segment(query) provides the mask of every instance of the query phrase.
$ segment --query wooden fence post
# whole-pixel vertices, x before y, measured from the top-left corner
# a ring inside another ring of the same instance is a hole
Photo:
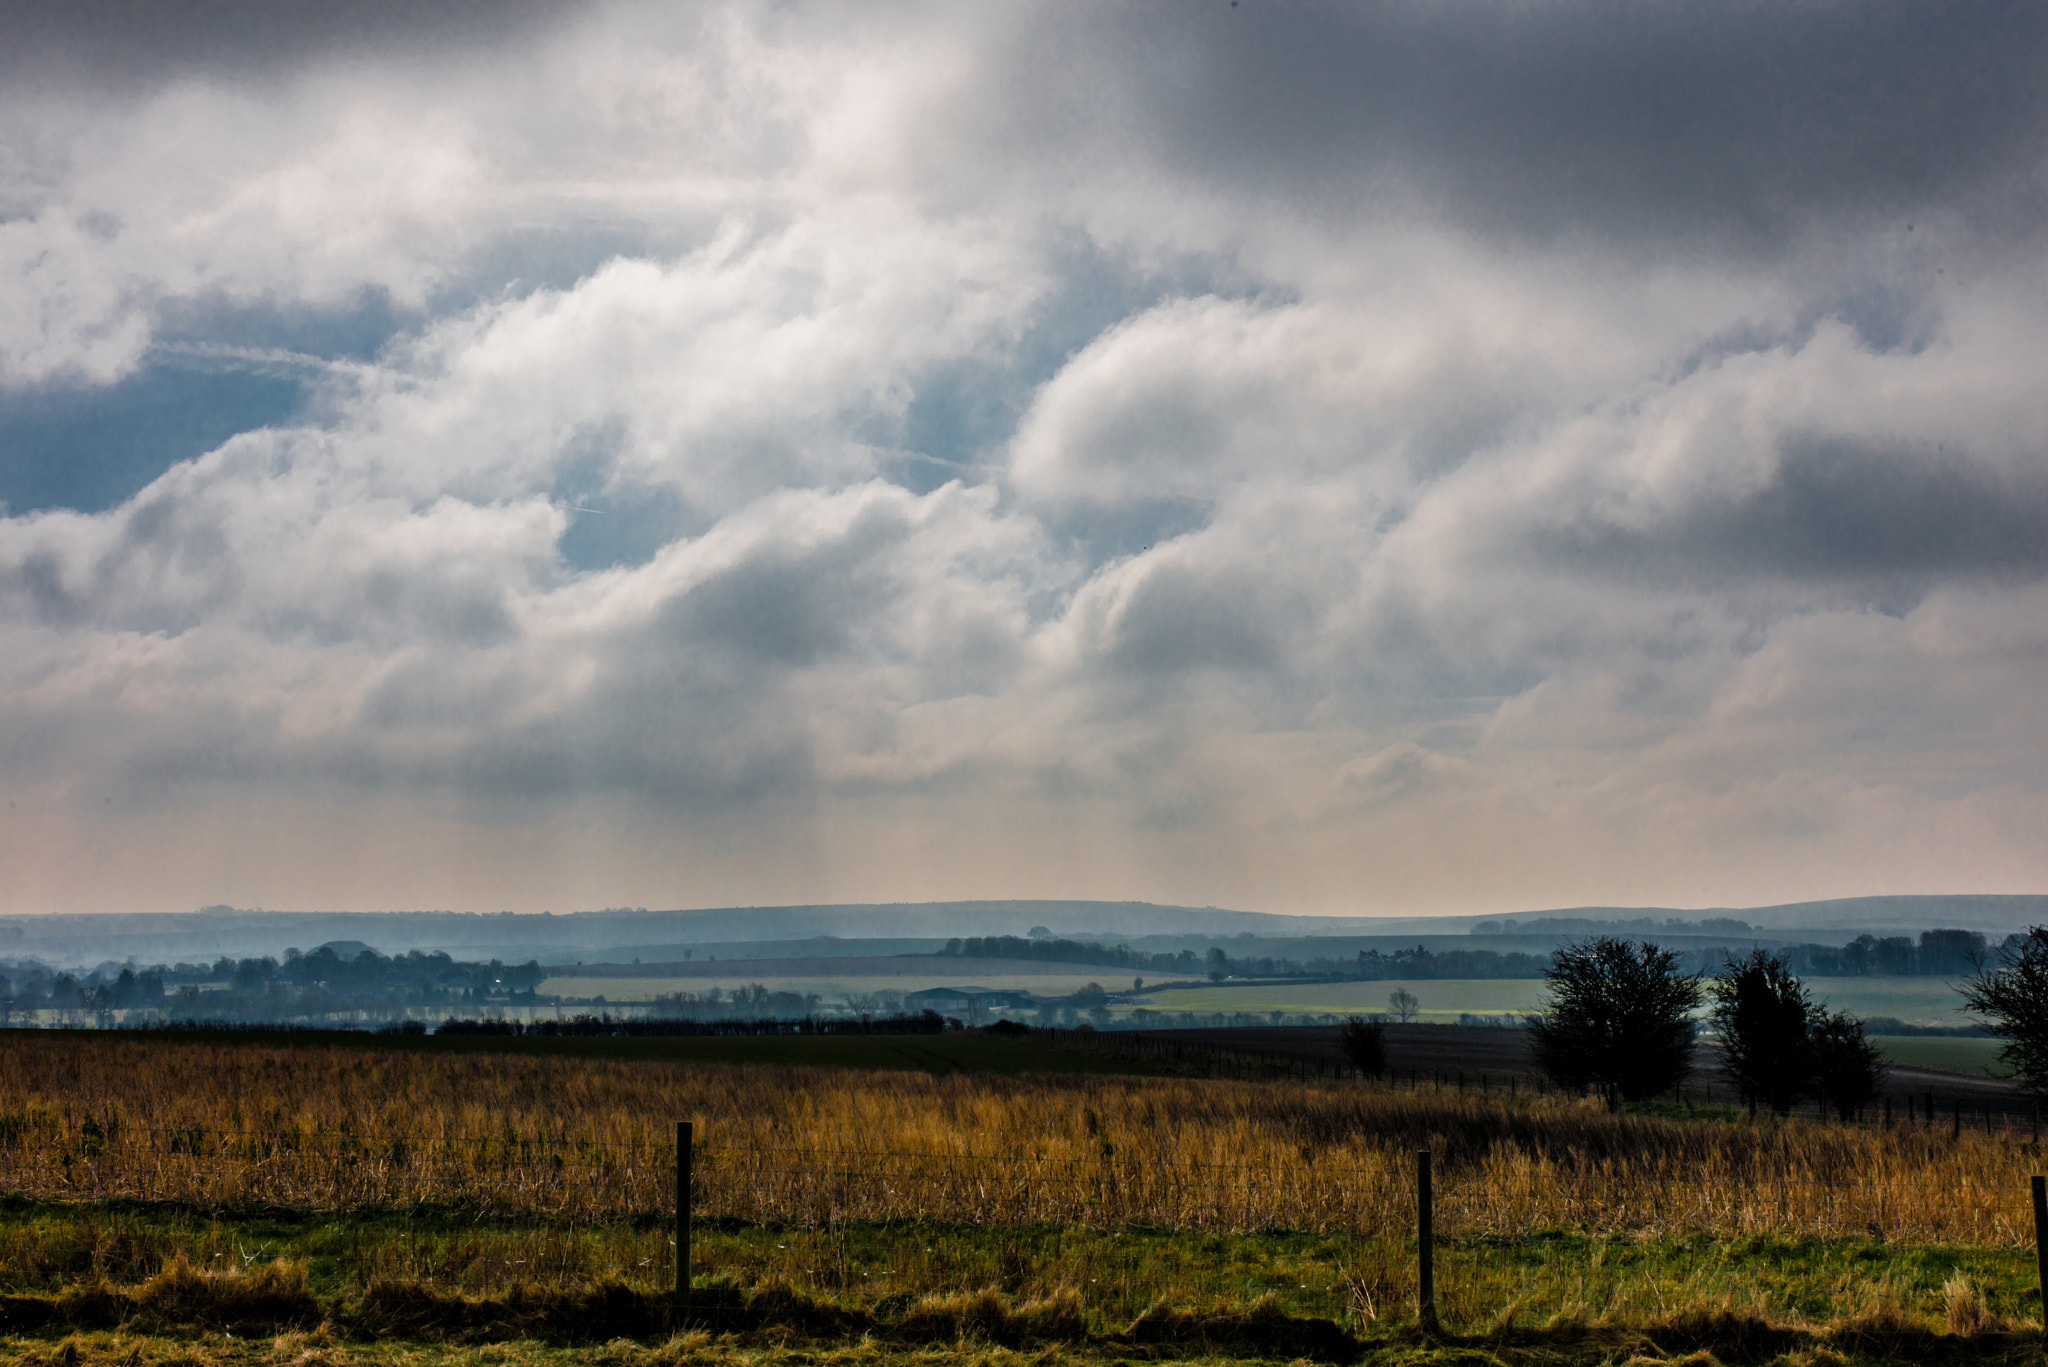
[[[2048,1177],[2036,1175],[2031,1178],[2031,1190],[2036,1239],[2038,1281],[2042,1294],[2042,1308],[2044,1328],[2048,1328]]]
[[[1439,1327],[1435,1302],[1433,1256],[1433,1200],[1430,1153],[1427,1149],[1416,1151],[1418,1256],[1418,1314],[1420,1327],[1427,1332],[1433,1332]]]
[[[676,1126],[675,1285],[674,1294],[675,1306],[678,1316],[688,1311],[690,1300],[691,1263],[691,1192],[693,1121],[679,1121]]]

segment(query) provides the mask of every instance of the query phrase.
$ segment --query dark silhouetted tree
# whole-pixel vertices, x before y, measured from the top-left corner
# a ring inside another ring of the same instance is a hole
[[[1378,1080],[1387,1071],[1384,1039],[1385,1029],[1383,1023],[1352,1016],[1343,1027],[1340,1034],[1340,1044],[1347,1058],[1363,1075]]]
[[[1625,1100],[1643,1100],[1675,1087],[1689,1071],[1696,1036],[1691,1014],[1703,1001],[1699,976],[1681,973],[1677,953],[1651,944],[1601,937],[1556,950],[1548,970],[1545,1010],[1528,1023],[1537,1063],[1561,1086],[1575,1089],[1593,1084],[1613,1089]]]
[[[2005,1040],[1999,1059],[2036,1097],[2048,1097],[2048,927],[2031,927],[2023,939],[2008,940],[1994,960],[1981,966],[1975,975],[1957,986],[1967,1008],[1981,1018],[1990,1034]]]
[[[1982,965],[1988,945],[1983,934],[1961,929],[1933,929],[1920,934],[1916,958],[1919,972],[1923,974],[1953,977],[1974,972]]]
[[[1809,1052],[1812,1062],[1813,1088],[1842,1122],[1852,1119],[1859,1110],[1877,1097],[1889,1068],[1873,1042],[1866,1036],[1864,1022],[1844,1014],[1816,1010],[1809,1026]]]
[[[1780,957],[1760,949],[1729,964],[1708,987],[1715,1003],[1713,1018],[1724,1055],[1724,1068],[1749,1098],[1784,1116],[1803,1095],[1815,1095],[1846,1121],[1878,1094],[1887,1068],[1860,1019],[1827,1010],[1811,1000],[1802,983]]]
[[[1741,959],[1728,961],[1722,973],[1706,986],[1714,1004],[1712,1021],[1721,1046],[1724,1069],[1747,1098],[1784,1116],[1810,1088],[1814,1074],[1810,1032],[1817,1011],[1803,986],[1782,959],[1760,948]]]

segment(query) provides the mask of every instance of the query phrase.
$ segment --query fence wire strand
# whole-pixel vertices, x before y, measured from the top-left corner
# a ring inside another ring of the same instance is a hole
[[[1248,1231],[1281,1228],[1333,1234],[1379,1234],[1408,1227],[1414,1199],[1404,1153],[1383,1149],[1287,1164],[1194,1162],[1123,1152],[1106,1143],[1092,1159],[878,1148],[693,1147],[692,1210],[701,1217],[821,1229],[854,1221],[922,1221]],[[0,1190],[68,1201],[126,1199],[220,1207],[262,1204],[322,1209],[439,1206],[546,1217],[644,1220],[673,1212],[676,1151],[671,1144],[604,1145],[561,1136],[441,1139],[400,1136],[105,1126],[88,1122],[0,1134]],[[1878,1168],[1814,1171],[1784,1146],[1744,1171],[1707,1172],[1585,1152],[1539,1162],[1499,1147],[1439,1165],[1438,1226],[1446,1233],[1513,1237],[1544,1229],[1858,1235],[2007,1245],[2030,1233],[2022,1190],[1957,1163],[1934,1201],[1903,1210],[1898,1185],[1927,1174]],[[1963,1148],[2030,1146],[1975,1136]]]

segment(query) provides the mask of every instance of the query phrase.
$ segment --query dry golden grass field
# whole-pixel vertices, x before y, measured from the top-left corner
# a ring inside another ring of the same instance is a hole
[[[980,1076],[249,1045],[68,1032],[0,1034],[0,1188],[27,1196],[330,1209],[432,1205],[506,1215],[621,1221],[673,1208],[674,1121],[696,1123],[698,1210],[707,1217],[802,1224],[899,1219],[1365,1233],[1408,1222],[1414,1150],[1433,1150],[1444,1229],[1513,1238],[1544,1230],[1823,1238],[1874,1233],[1891,1240],[2016,1246],[2032,1238],[2025,1186],[2039,1159],[2029,1133],[1950,1128],[1702,1123],[1650,1116],[1611,1116],[1585,1100],[1379,1090],[1355,1083],[1239,1082],[1130,1076]]]
[[[2027,1179],[2041,1164],[2030,1130],[1764,1122],[1673,1107],[1616,1116],[1578,1099],[1382,1089],[1369,1084],[1069,1074],[925,1073],[38,1031],[0,1032],[0,1325],[14,1296],[99,1306],[112,1324],[178,1323],[261,1274],[272,1300],[348,1343],[399,1337],[654,1332],[673,1276],[674,1122],[695,1123],[693,1264],[703,1305],[808,1305],[796,1320],[891,1334],[914,1322],[939,1335],[1111,1341],[1190,1314],[1192,1323],[1322,1324],[1359,1352],[1412,1322],[1415,1150],[1433,1154],[1445,1322],[1507,1354],[1515,1335],[1654,1336],[1713,1321],[1814,1345],[1876,1330],[2010,1346],[2036,1316]]]

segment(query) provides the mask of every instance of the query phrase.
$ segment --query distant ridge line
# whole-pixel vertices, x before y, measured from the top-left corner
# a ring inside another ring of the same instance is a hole
[[[1883,933],[1950,927],[2002,934],[2048,922],[2048,894],[1898,894],[1737,907],[1585,906],[1442,915],[1302,915],[1142,902],[1071,899],[974,899],[958,901],[760,905],[661,910],[617,907],[577,912],[287,911],[216,906],[189,912],[0,915],[0,956],[70,963],[196,961],[307,950],[329,941],[362,941],[385,953],[443,951],[457,958],[566,963],[603,956],[681,955],[697,945],[722,957],[753,957],[758,947],[806,940],[819,946],[858,941],[863,954],[924,953],[951,937],[1026,935],[1039,926],[1059,938],[1112,941],[1162,937],[1461,936],[1483,921],[1528,917],[1617,922],[1734,917],[1775,938],[1820,940],[1867,930]]]

